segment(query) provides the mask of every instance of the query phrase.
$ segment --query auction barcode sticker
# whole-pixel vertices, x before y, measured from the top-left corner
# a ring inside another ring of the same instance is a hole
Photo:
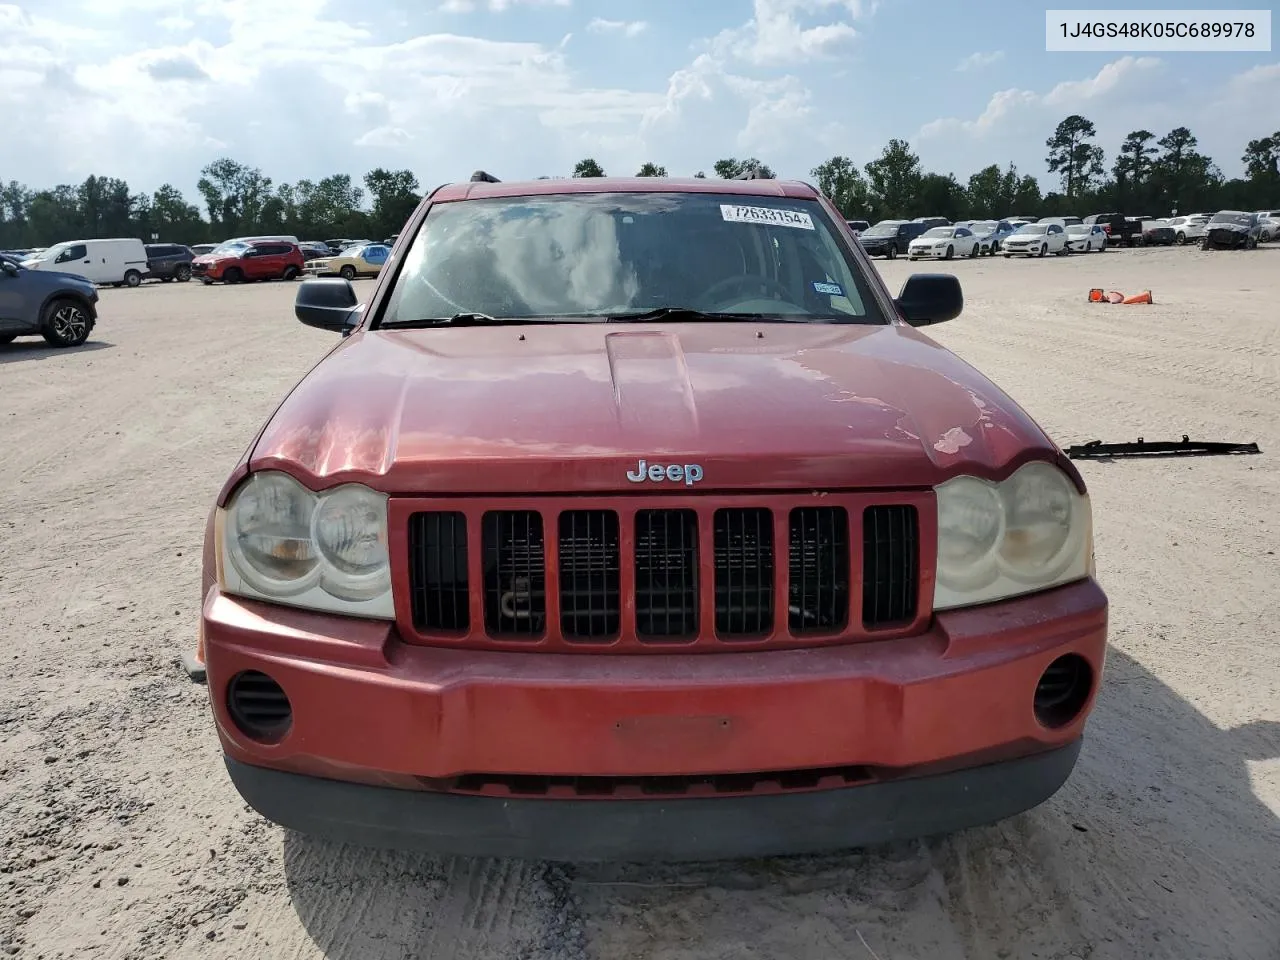
[[[1267,9],[1238,9],[1204,10],[1189,9],[1155,10],[1102,9],[1098,10],[1046,10],[1046,50],[1082,52],[1270,52],[1272,48],[1272,11]]]
[[[727,222],[747,223],[782,226],[810,230],[815,229],[810,215],[804,212],[762,207],[721,204],[720,208],[723,220]]]

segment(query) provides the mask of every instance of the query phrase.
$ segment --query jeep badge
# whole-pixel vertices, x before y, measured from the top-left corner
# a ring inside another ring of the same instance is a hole
[[[635,470],[627,472],[626,477],[630,482],[641,483],[645,481],[683,483],[688,486],[692,486],[703,479],[703,467],[699,464],[672,464],[668,465],[650,464],[645,459],[640,459]]]

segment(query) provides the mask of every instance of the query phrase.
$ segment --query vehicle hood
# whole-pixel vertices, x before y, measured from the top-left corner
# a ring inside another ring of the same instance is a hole
[[[971,367],[914,329],[900,325],[753,324],[742,322],[639,326],[591,324],[357,332],[342,342],[303,379],[268,422],[250,455],[249,469],[284,468],[315,489],[355,480],[393,494],[430,493],[681,492],[688,483],[627,481],[639,463],[702,467],[701,489],[925,488],[963,471],[996,479],[1032,457],[1054,459],[1079,478],[1047,436],[1011,399]]]
[[[60,286],[73,286],[82,288],[81,292],[88,296],[97,297],[97,289],[93,282],[81,274],[52,269],[51,265],[45,264],[38,268],[27,267],[38,274],[45,286],[52,288]],[[28,266],[24,262],[23,267]]]
[[[1249,233],[1252,229],[1249,225],[1230,222],[1214,222],[1206,224],[1207,228],[1213,230],[1224,230],[1241,233]]]

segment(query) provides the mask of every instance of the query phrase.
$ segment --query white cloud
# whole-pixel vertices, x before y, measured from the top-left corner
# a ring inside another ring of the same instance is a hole
[[[1280,64],[1258,66],[1230,78],[1224,85],[1213,87],[1156,56],[1126,56],[1107,64],[1091,76],[1059,82],[1044,92],[1014,87],[994,93],[980,114],[971,119],[947,117],[924,124],[915,136],[923,163],[930,168],[968,173],[999,159],[1018,158],[1020,167],[1041,177],[1047,187],[1052,182],[1043,171],[1043,144],[1062,118],[1078,113],[1094,123],[1109,168],[1124,137],[1133,129],[1146,128],[1160,136],[1177,126],[1187,126],[1199,140],[1199,149],[1215,159],[1228,175],[1240,169],[1237,159],[1248,140],[1269,132],[1280,123],[1258,119],[1268,114],[1275,117],[1275,104],[1280,101]]]
[[[482,7],[494,12],[501,12],[519,6],[542,6],[567,7],[571,6],[571,0],[444,0],[437,9],[449,13],[464,13],[471,12]]]
[[[605,136],[636,130],[646,112],[661,104],[661,93],[585,85],[568,69],[563,48],[450,34],[424,34],[395,43],[378,43],[366,30],[327,16],[321,7],[298,8],[253,0],[221,0],[182,10],[200,19],[203,35],[214,39],[144,48],[121,26],[70,27],[0,4],[0,104],[9,130],[23,131],[17,165],[6,162],[6,174],[36,184],[77,180],[91,173],[123,174],[152,188],[185,169],[189,191],[200,167],[212,160],[211,144],[225,145],[233,156],[280,180],[323,175],[342,163],[367,164],[367,155],[349,153],[350,147],[382,149],[379,164],[449,169],[466,143],[462,164],[471,170],[492,154],[527,153],[530,141],[553,168],[573,163],[560,152],[572,148],[573,137],[550,138],[548,128],[576,136],[584,128]],[[156,111],[156,78],[182,85],[182,96]],[[82,54],[105,37],[114,40],[98,55]],[[267,119],[266,127],[249,133],[250,119]],[[510,0],[488,0],[491,9],[505,8]],[[87,90],[101,99],[86,110]],[[148,0],[126,0],[138,8]]]
[[[592,19],[588,24],[587,28],[589,32],[598,33],[618,33],[630,37],[635,37],[647,30],[647,23],[643,21],[632,21],[610,20],[597,17]]]
[[[753,0],[753,18],[741,27],[722,31],[712,42],[713,52],[734,57],[756,65],[782,65],[831,58],[848,52],[859,34],[850,21],[869,16],[874,9],[857,0]],[[800,24],[801,15],[833,14],[839,18],[831,22],[805,27]]]
[[[976,52],[962,59],[956,67],[957,71],[963,72],[981,69],[992,65],[1002,60],[1004,56],[1003,51],[994,51],[992,52]]]

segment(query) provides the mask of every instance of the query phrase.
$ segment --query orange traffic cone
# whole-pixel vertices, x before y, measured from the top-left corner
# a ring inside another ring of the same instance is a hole
[[[1125,299],[1122,293],[1115,291],[1111,291],[1106,294],[1106,298],[1109,303],[1115,304],[1124,302]]]
[[[1100,288],[1093,288],[1089,290],[1088,298],[1089,302],[1102,302],[1104,298],[1104,291]]]
[[[1148,290],[1136,295],[1123,299],[1123,304],[1153,304],[1152,292]]]

